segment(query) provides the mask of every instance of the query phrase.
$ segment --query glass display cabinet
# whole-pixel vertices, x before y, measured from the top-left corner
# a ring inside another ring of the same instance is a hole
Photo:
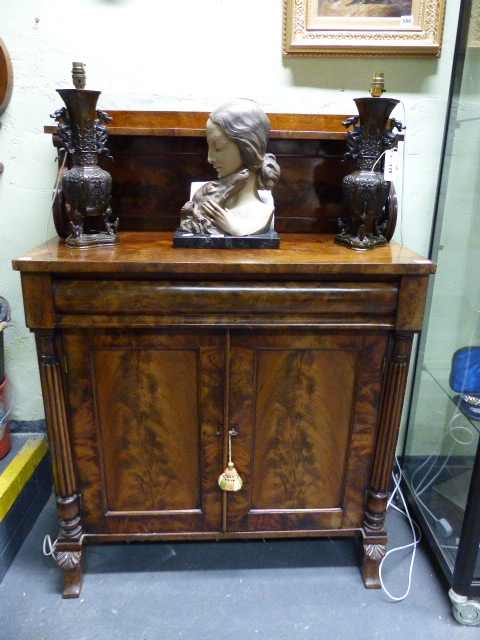
[[[449,583],[454,617],[463,624],[474,625],[480,624],[480,452],[479,444],[480,424],[480,42],[480,0],[473,0],[462,5],[453,72],[441,174],[437,199],[437,213],[431,255],[438,265],[437,274],[430,281],[426,321],[419,347],[402,461],[407,494],[415,515],[433,550]]]

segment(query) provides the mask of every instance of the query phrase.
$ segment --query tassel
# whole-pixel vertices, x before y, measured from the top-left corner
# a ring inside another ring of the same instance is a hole
[[[240,490],[242,486],[242,480],[238,474],[232,462],[230,461],[226,469],[220,476],[218,480],[218,483],[221,489],[225,491],[230,491],[234,492]]]
[[[229,460],[228,465],[224,472],[219,476],[218,483],[220,487],[223,491],[228,491],[235,492],[241,489],[243,484],[242,480],[238,474],[235,468],[231,458],[231,437],[233,433],[229,432]]]

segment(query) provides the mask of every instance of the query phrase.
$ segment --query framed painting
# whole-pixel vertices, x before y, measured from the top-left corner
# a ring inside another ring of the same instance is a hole
[[[284,0],[284,55],[376,56],[389,57],[431,57],[440,55],[445,9],[445,0]]]

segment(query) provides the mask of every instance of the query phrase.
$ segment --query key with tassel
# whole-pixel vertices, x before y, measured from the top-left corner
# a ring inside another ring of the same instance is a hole
[[[219,476],[218,483],[220,487],[223,491],[227,491],[234,492],[240,490],[242,487],[243,482],[235,468],[232,460],[231,445],[231,439],[233,435],[236,435],[236,431],[233,429],[229,430],[228,447],[228,465],[224,472]]]

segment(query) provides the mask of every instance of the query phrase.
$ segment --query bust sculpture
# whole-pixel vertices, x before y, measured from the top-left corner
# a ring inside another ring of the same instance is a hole
[[[237,99],[226,103],[211,113],[206,124],[206,135],[208,146],[208,160],[218,173],[218,180],[205,183],[195,193],[192,199],[183,206],[180,227],[181,232],[195,235],[244,237],[273,231],[274,204],[270,192],[279,179],[280,169],[274,156],[266,151],[270,130],[270,121],[258,104],[251,100]]]

